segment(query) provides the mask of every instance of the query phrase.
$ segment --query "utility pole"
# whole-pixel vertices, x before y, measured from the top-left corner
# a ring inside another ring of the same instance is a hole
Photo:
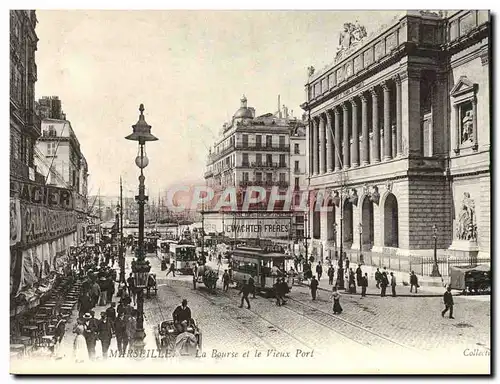
[[[203,261],[204,257],[204,202],[202,202],[202,207],[201,211],[202,219],[201,239],[201,258]]]
[[[124,249],[123,242],[124,244],[123,235],[123,192],[122,179],[120,175],[120,240],[119,249],[120,271],[120,282],[125,282],[125,258]]]

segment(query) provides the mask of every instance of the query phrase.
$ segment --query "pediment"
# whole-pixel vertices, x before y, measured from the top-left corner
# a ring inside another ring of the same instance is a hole
[[[449,94],[453,97],[455,97],[469,93],[474,93],[476,88],[476,84],[472,83],[466,76],[461,76]]]

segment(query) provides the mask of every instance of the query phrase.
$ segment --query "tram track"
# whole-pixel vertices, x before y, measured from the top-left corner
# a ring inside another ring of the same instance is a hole
[[[410,351],[420,353],[417,349],[394,340],[384,335],[350,321],[342,317],[342,315],[335,315],[321,309],[317,306],[306,303],[298,299],[287,297],[287,304],[283,307],[320,325],[366,348],[379,350],[384,347],[401,349],[405,351]],[[296,307],[290,306],[290,303],[295,303]]]

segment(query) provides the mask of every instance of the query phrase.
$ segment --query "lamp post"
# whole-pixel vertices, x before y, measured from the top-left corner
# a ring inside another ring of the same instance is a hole
[[[338,257],[337,250],[337,224],[335,221],[333,224],[333,236],[335,249],[336,257]]]
[[[431,274],[432,277],[441,277],[438,266],[437,255],[437,229],[436,225],[433,225],[432,229],[433,229],[434,249],[434,263],[433,268]]]
[[[122,283],[126,282],[125,281],[125,254],[123,234],[123,194],[122,179],[120,176],[120,234],[119,257],[120,272],[119,281]]]
[[[159,140],[151,134],[151,126],[146,123],[143,113],[144,109],[143,103],[139,106],[140,115],[138,122],[132,126],[134,132],[126,137],[126,139],[139,142],[139,153],[135,160],[136,165],[140,168],[139,185],[139,194],[135,197],[139,207],[139,229],[138,246],[136,250],[136,262],[132,269],[134,275],[137,292],[137,314],[136,331],[134,343],[135,350],[140,352],[144,350],[145,345],[144,340],[145,336],[144,327],[144,301],[143,290],[147,283],[150,268],[149,261],[145,260],[144,237],[144,206],[148,198],[145,194],[145,188],[143,170],[149,163],[148,159],[145,152],[145,145],[147,141],[154,141]]]

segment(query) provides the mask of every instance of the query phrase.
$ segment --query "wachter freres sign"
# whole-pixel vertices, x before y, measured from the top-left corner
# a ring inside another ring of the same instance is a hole
[[[225,221],[223,228],[224,234],[229,237],[235,237],[240,239],[247,238],[284,238],[290,236],[291,222],[291,218],[237,218],[235,219],[229,219]]]

